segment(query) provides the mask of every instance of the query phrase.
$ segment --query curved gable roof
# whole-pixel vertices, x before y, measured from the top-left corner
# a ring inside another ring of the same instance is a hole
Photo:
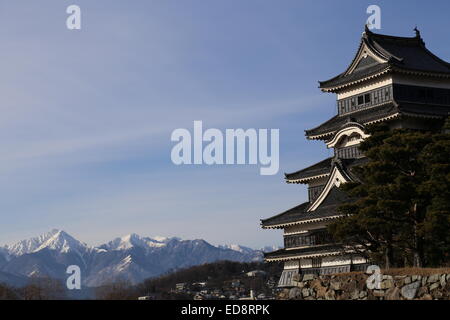
[[[320,88],[324,91],[331,91],[347,84],[369,77],[377,76],[393,70],[404,70],[450,75],[450,64],[436,56],[426,48],[418,30],[415,37],[401,37],[378,34],[372,32],[367,27],[363,34],[359,48],[357,53],[350,65],[344,72],[335,77],[325,81],[319,82]]]

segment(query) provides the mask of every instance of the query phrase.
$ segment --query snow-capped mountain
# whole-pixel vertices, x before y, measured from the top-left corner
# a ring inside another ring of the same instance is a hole
[[[158,248],[165,246],[168,241],[172,239],[168,238],[162,237],[157,237],[153,238],[147,237],[143,238],[136,234],[131,234],[120,238],[117,238],[100,247],[106,250],[124,250],[129,249],[133,247],[152,248]]]
[[[5,246],[4,248],[10,255],[15,256],[19,256],[32,253],[37,252],[45,248],[57,251],[61,253],[67,253],[70,251],[75,252],[81,255],[88,249],[87,245],[77,240],[65,232],[60,230],[54,229],[54,230],[39,236],[27,240],[23,240],[13,245],[9,246]]]
[[[142,237],[136,234],[132,234],[115,239],[98,247],[90,247],[61,230],[54,230],[50,232],[28,240],[24,240],[12,245],[0,248],[0,272],[5,282],[31,277],[41,277],[46,276],[63,279],[67,277],[66,270],[68,265],[78,265],[82,272],[82,281],[85,286],[96,286],[119,279],[127,280],[133,283],[141,282],[147,278],[157,276],[166,272],[195,265],[222,260],[228,260],[244,262],[261,260],[263,255],[261,251],[237,245],[214,246],[203,240],[182,240],[178,238],[152,237]]]
[[[246,254],[253,253],[255,250],[252,249],[247,247],[235,244],[232,244],[228,245],[219,245],[218,247],[223,249],[227,249],[239,252]]]

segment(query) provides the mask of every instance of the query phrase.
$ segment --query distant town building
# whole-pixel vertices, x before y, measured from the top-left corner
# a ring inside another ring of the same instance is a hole
[[[205,297],[201,294],[197,294],[194,296],[194,300],[205,300]]]
[[[197,282],[192,284],[194,285],[192,286],[205,287],[206,287],[206,284],[208,283],[204,282]]]
[[[232,280],[231,285],[232,288],[239,288],[241,285],[241,281],[239,280]]]
[[[185,283],[180,283],[176,284],[176,291],[181,292],[186,290],[187,288],[187,284]]]
[[[243,297],[238,300],[256,300],[255,294],[254,290],[250,290],[250,295],[247,297]]]
[[[292,278],[298,274],[331,274],[365,269],[368,261],[350,249],[343,247],[334,241],[326,229],[329,223],[341,217],[337,211],[338,206],[349,199],[339,188],[340,185],[358,179],[354,172],[353,168],[366,162],[367,158],[360,152],[358,146],[367,137],[366,126],[375,123],[387,123],[391,129],[404,128],[433,130],[440,127],[445,119],[450,113],[450,64],[439,58],[428,50],[417,28],[415,37],[398,37],[372,33],[366,26],[357,53],[347,70],[334,78],[320,83],[321,91],[337,94],[336,115],[319,126],[306,131],[306,137],[311,140],[322,140],[329,149],[334,149],[334,155],[305,169],[285,175],[286,183],[308,185],[309,200],[285,212],[261,221],[263,229],[284,229],[284,249],[265,254],[265,261],[270,262],[275,261],[284,262],[284,269],[279,282],[278,287],[288,287],[293,285]]]
[[[253,270],[255,271],[251,271],[245,274],[249,277],[256,277],[261,276],[265,276],[268,274],[264,271],[260,270]]]

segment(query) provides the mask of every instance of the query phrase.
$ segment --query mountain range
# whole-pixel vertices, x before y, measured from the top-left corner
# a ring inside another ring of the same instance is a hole
[[[70,265],[78,265],[81,270],[82,285],[89,287],[95,287],[118,280],[126,280],[134,284],[138,283],[148,278],[158,276],[165,273],[190,266],[222,260],[228,260],[241,262],[258,261],[262,260],[264,249],[256,250],[238,245],[213,246],[204,240],[183,240],[179,238],[149,237],[142,237],[136,234],[132,234],[115,239],[98,247],[91,247],[73,237],[64,231],[55,229],[47,233],[31,239],[20,241],[16,244],[0,247],[0,282],[16,286],[24,285],[32,277],[49,277],[59,279],[67,279],[66,269]]]

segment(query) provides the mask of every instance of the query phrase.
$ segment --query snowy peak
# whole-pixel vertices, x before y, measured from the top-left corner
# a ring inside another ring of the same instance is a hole
[[[246,254],[254,252],[255,250],[252,249],[247,247],[235,244],[231,244],[229,245],[222,245],[218,246],[218,248],[223,249],[227,249],[235,251]]]
[[[159,237],[152,238],[148,237],[142,237],[136,234],[131,234],[115,239],[100,247],[107,250],[126,250],[131,248],[136,247],[147,249],[152,248],[160,248],[166,246],[167,242],[171,241],[171,238]]]
[[[81,254],[88,249],[87,245],[77,240],[62,230],[54,229],[54,230],[39,236],[27,240],[23,240],[13,245],[5,247],[9,254],[15,256],[19,256],[25,254],[37,252],[41,250],[46,249],[55,250],[62,253],[66,253],[72,251]]]

